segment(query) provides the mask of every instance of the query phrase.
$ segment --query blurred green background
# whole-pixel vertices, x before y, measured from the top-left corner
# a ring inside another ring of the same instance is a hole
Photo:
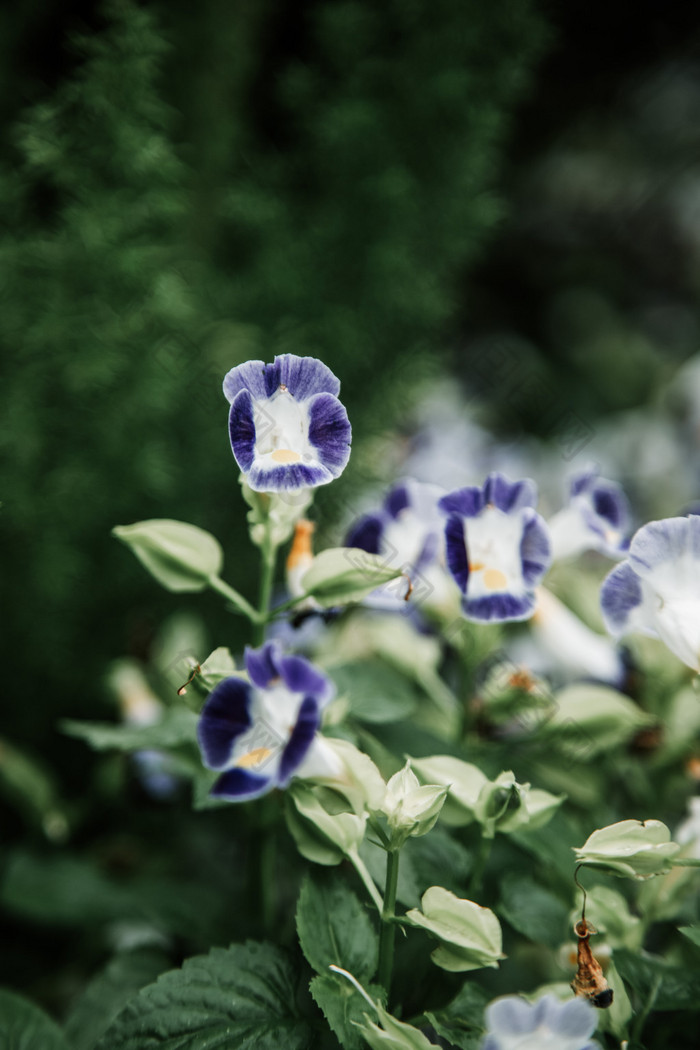
[[[337,373],[358,450],[341,482],[319,495],[317,513],[330,531],[372,471],[361,448],[391,425],[407,431],[422,383],[445,367],[487,407],[495,432],[554,438],[542,395],[594,426],[600,417],[653,403],[658,387],[697,349],[700,234],[699,18],[691,3],[676,5],[671,26],[655,4],[538,4],[525,0],[386,0],[309,0],[176,3],[29,3],[0,12],[1,408],[0,525],[3,601],[2,851],[42,842],[46,831],[19,802],[21,772],[7,772],[13,747],[50,769],[57,793],[75,810],[74,840],[84,844],[129,826],[125,811],[90,808],[94,759],[84,746],[57,733],[58,718],[111,716],[104,675],[110,660],[125,655],[146,662],[163,617],[185,605],[203,617],[213,645],[241,643],[236,624],[209,595],[183,603],[160,591],[110,534],[111,526],[156,516],[185,519],[216,533],[226,549],[225,576],[246,594],[254,593],[257,566],[248,552],[243,505],[228,441],[221,378],[237,362],[284,352],[318,355]],[[45,959],[72,953],[70,938],[35,930],[32,940],[19,920],[6,933],[24,961],[0,966],[0,981],[31,987],[50,969]],[[502,353],[526,362],[529,381],[503,389]],[[146,835],[163,819],[139,796]],[[129,866],[131,854],[109,840],[109,864]],[[61,990],[40,988],[39,997],[61,1000]],[[193,829],[178,831],[191,854]]]

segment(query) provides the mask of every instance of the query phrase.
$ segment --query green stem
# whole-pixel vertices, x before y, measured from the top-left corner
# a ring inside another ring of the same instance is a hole
[[[262,567],[256,628],[254,642],[256,646],[263,645],[265,638],[265,629],[268,619],[276,564],[277,546],[270,543],[269,536],[265,544],[261,549],[262,559]]]
[[[233,588],[218,577],[212,575],[208,580],[209,587],[227,599],[236,609],[239,612],[246,616],[253,624],[257,624],[259,620],[259,614],[248,601]]]
[[[482,835],[471,876],[468,889],[470,899],[480,891],[484,871],[491,849],[493,839]]]
[[[378,981],[386,991],[388,1003],[393,967],[395,932],[395,909],[400,855],[399,850],[387,852],[387,864],[384,903],[381,914],[382,924],[380,934],[378,974]]]

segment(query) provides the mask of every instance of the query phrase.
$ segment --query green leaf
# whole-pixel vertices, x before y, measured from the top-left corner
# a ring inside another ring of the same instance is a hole
[[[116,526],[112,531],[113,535],[128,546],[144,566],[162,586],[173,592],[199,592],[208,586],[210,578],[219,575],[223,564],[223,552],[218,542],[212,535],[196,526],[186,523],[168,519],[152,519],[126,526]]]
[[[313,876],[307,875],[303,882],[296,912],[297,931],[303,952],[311,966],[321,975],[325,977],[331,964],[342,967],[354,974],[361,983],[369,981],[377,970],[378,938],[367,912],[356,896],[335,872],[314,872]],[[347,981],[342,981],[344,987],[353,988]]]
[[[360,601],[378,587],[402,575],[401,570],[391,567],[382,556],[368,553],[360,548],[330,548],[317,555],[301,581],[306,594],[314,597],[319,604],[326,608]]]
[[[60,729],[69,735],[85,740],[93,749],[102,751],[107,750],[133,751],[144,749],[169,749],[188,744],[196,745],[198,717],[196,713],[184,706],[178,706],[166,710],[162,719],[158,722],[147,726],[121,725],[97,722],[65,720],[60,723]]]
[[[660,958],[633,952],[627,949],[620,949],[614,952],[614,960],[620,975],[636,992],[642,1004],[646,1004],[655,992],[653,1009],[659,1011],[688,1010],[697,1010],[700,1002],[700,970],[670,965]]]
[[[49,771],[32,757],[4,739],[0,737],[0,793],[16,806],[31,820],[40,824],[48,838],[58,841],[65,836],[67,829],[67,822],[58,797],[56,787]]]
[[[347,700],[350,716],[368,723],[390,723],[409,716],[415,709],[418,702],[418,693],[413,683],[402,674],[377,658],[364,661],[353,662],[330,668],[329,672],[337,687],[339,697]]]
[[[465,984],[455,998],[444,1009],[426,1015],[438,1034],[452,1045],[463,1050],[476,1050],[480,1045],[484,1028],[483,1021],[484,1010],[491,997],[472,982]]]
[[[322,974],[313,978],[310,984],[311,995],[323,1013],[331,1029],[345,1050],[365,1050],[365,1040],[357,1025],[362,1024],[369,1009],[369,1004],[347,980],[334,974]],[[374,1000],[381,1000],[385,993],[381,986],[369,985],[366,990]]]
[[[545,719],[540,728],[540,733],[572,758],[583,761],[625,743],[641,729],[651,725],[656,721],[625,696],[610,688],[591,684],[575,684],[567,687],[554,696],[552,714]]]
[[[244,945],[232,945],[228,949],[214,948],[208,954],[187,959],[180,970],[170,971],[142,990],[127,1004],[96,1046],[95,1050],[144,1050],[148,1046],[158,1046],[158,1050],[211,1050],[215,1047],[243,1050],[306,1050],[312,1041],[309,1023],[301,1016],[297,1003],[297,985],[294,967],[280,949],[267,944],[249,942]]]
[[[31,1002],[12,992],[0,989],[0,1045],[3,1050],[70,1050],[60,1029],[45,1013]]]
[[[7,908],[34,921],[53,926],[84,927],[121,920],[145,923],[158,930],[184,936],[212,937],[220,927],[224,903],[198,882],[166,876],[137,875],[130,879],[117,879],[106,875],[87,859],[69,855],[36,855],[18,852],[7,863],[0,891],[0,902]]]
[[[170,964],[167,956],[156,948],[143,948],[121,953],[112,959],[102,972],[91,981],[69,1014],[65,1024],[65,1035],[73,1050],[91,1050],[97,1041],[134,993],[157,978]]]
[[[505,877],[501,883],[501,903],[498,910],[500,915],[507,920],[514,929],[532,941],[553,948],[558,948],[566,938],[569,931],[569,910],[561,900],[550,891],[526,876],[512,872]]]
[[[700,948],[700,926],[696,925],[683,927],[678,927],[680,933],[681,933],[696,946]]]
[[[504,956],[502,952],[502,935],[499,921],[492,911],[471,901],[457,897],[440,886],[432,886],[423,894],[421,908],[408,911],[404,921],[411,925],[423,928],[439,940],[439,946],[431,955],[433,962],[443,969],[454,972],[460,972],[485,967],[496,967]]]

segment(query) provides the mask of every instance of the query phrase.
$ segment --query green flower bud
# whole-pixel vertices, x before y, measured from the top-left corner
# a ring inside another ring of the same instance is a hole
[[[434,886],[429,888],[423,896],[420,909],[411,909],[404,918],[412,925],[424,928],[441,942],[431,956],[433,962],[443,969],[454,972],[461,972],[486,967],[497,967],[500,960],[505,957],[502,952],[502,934],[500,924],[496,916],[491,910],[466,899],[460,899],[442,887]]]
[[[669,829],[662,822],[655,820],[640,821],[636,820],[625,820],[595,831],[589,837],[583,847],[574,849],[578,863],[605,868],[619,876],[643,879],[666,872],[672,867],[672,859],[680,852],[680,846],[671,841]]]
[[[391,835],[391,848],[396,849],[400,848],[409,836],[419,837],[428,833],[436,823],[446,797],[448,789],[447,785],[433,785],[421,786],[408,761],[403,769],[390,778],[386,788],[386,793],[380,809],[386,816]]]

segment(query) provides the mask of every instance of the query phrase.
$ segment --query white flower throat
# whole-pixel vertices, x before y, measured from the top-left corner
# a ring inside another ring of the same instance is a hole
[[[308,414],[303,404],[297,401],[282,384],[268,400],[254,402],[253,409],[256,438],[255,446],[257,457],[268,457],[276,464],[292,464],[313,459],[308,440]]]

